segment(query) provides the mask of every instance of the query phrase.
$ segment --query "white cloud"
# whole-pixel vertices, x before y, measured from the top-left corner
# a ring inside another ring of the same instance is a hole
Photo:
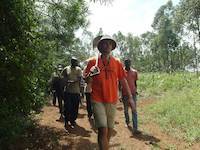
[[[112,4],[105,5],[101,5],[98,3],[89,3],[89,7],[91,14],[88,19],[90,20],[90,23],[89,30],[96,34],[99,30],[99,27],[103,29],[104,33],[108,34],[112,34],[117,32],[120,31],[125,34],[129,33],[129,32],[135,35],[138,35],[150,30],[151,30],[151,25],[153,21],[155,14],[160,7],[160,6],[164,4],[168,1],[166,0],[113,0]],[[179,0],[173,0],[176,4]]]

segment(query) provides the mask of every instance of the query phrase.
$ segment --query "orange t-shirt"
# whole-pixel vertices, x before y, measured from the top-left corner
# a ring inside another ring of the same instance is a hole
[[[94,100],[99,102],[112,103],[116,103],[118,99],[118,81],[125,77],[126,75],[125,71],[121,62],[117,59],[111,56],[110,55],[109,62],[108,60],[105,64],[101,57],[98,58],[98,66],[100,70],[100,74],[96,75],[92,77],[93,81],[92,82],[92,91],[91,96],[93,101]],[[96,59],[94,58],[89,61],[85,71],[87,75],[90,71],[90,68],[95,65]]]

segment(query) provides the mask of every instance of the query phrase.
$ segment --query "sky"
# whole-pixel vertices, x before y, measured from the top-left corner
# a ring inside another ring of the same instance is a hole
[[[124,34],[131,33],[134,35],[139,35],[146,32],[146,31],[150,31],[152,30],[151,25],[153,21],[153,19],[157,11],[162,5],[166,4],[168,0],[113,0],[111,4],[101,4],[98,2],[95,3],[91,2],[89,4],[89,8],[90,14],[88,18],[90,20],[90,24],[88,28],[88,30],[92,32],[93,34],[97,34],[100,28],[102,28],[104,33],[104,34],[108,34],[111,35],[120,31]],[[181,0],[172,0],[173,4],[176,5]]]

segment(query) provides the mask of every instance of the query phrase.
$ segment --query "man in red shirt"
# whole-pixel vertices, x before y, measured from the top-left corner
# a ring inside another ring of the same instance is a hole
[[[135,106],[132,100],[132,95],[128,86],[127,82],[125,78],[126,74],[122,64],[118,59],[112,56],[111,55],[111,51],[115,49],[116,47],[116,42],[109,36],[102,36],[99,41],[97,45],[98,50],[102,54],[97,58],[91,58],[89,61],[85,71],[87,76],[86,81],[87,82],[91,82],[92,90],[91,94],[91,98],[93,109],[95,124],[95,125],[98,129],[98,142],[100,150],[107,150],[109,146],[109,141],[111,136],[112,130],[114,127],[114,118],[116,110],[116,105],[118,98],[118,83],[119,81],[124,82],[124,86],[127,91],[128,95],[128,99],[130,102],[132,108],[134,111]]]
[[[138,122],[137,118],[136,103],[137,84],[138,76],[137,70],[131,68],[131,60],[129,59],[127,59],[124,61],[126,73],[127,74],[126,78],[132,95],[132,102],[134,102],[135,106],[135,111],[132,111],[132,115],[133,129],[133,134],[138,134],[141,132],[139,131],[138,130]],[[129,93],[127,93],[126,88],[126,84],[125,86],[123,82],[122,85],[122,98],[124,106],[124,110],[126,125],[128,127],[130,123],[128,109],[129,105],[128,96],[129,98]]]

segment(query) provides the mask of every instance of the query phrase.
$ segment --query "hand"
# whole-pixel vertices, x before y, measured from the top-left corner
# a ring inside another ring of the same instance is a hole
[[[100,72],[100,71],[99,67],[95,66],[92,66],[90,70],[90,72],[89,76],[93,76],[99,74]]]
[[[85,81],[87,84],[92,82],[92,77],[91,76],[87,76],[89,77],[85,78]]]
[[[136,107],[132,97],[129,97],[128,101],[130,105],[132,112],[136,112]]]

